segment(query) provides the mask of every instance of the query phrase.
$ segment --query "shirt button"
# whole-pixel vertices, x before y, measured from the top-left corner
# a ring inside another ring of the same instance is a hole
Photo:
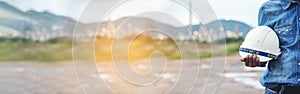
[[[297,64],[300,66],[300,63]]]
[[[298,82],[300,82],[300,79],[298,79]]]
[[[300,20],[300,18],[297,19]]]

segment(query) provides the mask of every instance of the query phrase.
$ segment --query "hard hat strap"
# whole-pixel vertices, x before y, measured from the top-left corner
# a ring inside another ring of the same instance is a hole
[[[277,55],[276,55],[269,53],[264,52],[251,49],[245,48],[240,48],[239,51],[249,53],[258,55],[271,58],[277,59]]]

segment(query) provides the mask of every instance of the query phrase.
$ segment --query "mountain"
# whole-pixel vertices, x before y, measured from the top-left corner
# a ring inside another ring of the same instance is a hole
[[[24,12],[4,2],[0,1],[0,26],[2,27],[9,28],[11,29],[20,32],[17,34],[13,34],[19,37],[31,38],[36,40],[43,39],[43,40],[58,37],[69,36],[70,38],[77,22],[70,18],[63,16],[61,16],[55,15],[46,11],[42,12],[39,12],[32,10]],[[4,36],[11,36],[11,34],[7,33],[3,34],[0,35]],[[81,22],[77,24],[81,25]],[[83,28],[77,28],[80,30]],[[5,31],[0,31],[3,32]]]
[[[25,20],[26,17],[25,16],[24,12],[23,12],[20,10],[4,2],[0,1],[0,15],[1,13],[0,17],[3,18],[16,19],[21,20]]]
[[[115,36],[118,38],[120,38],[132,35],[132,34],[136,34],[144,32],[144,31],[151,35],[153,37],[159,37],[155,35],[164,35],[165,38],[168,35],[174,37],[172,38],[177,38],[180,36],[188,36],[188,30],[184,28],[180,28],[172,26],[173,25],[164,24],[154,20],[148,18],[134,17],[124,17],[117,20],[113,21],[102,22],[104,23],[100,24],[102,28],[99,29],[101,30],[106,29],[106,31],[102,31],[102,33],[106,33],[107,30],[111,30],[108,32],[114,32],[119,33]],[[118,31],[118,30],[122,30],[123,31]],[[94,24],[98,25],[97,23]]]
[[[159,22],[152,19],[147,18],[135,17],[124,17],[114,21],[108,21],[100,23],[83,24],[72,19],[68,17],[56,15],[46,11],[42,12],[38,12],[33,10],[27,11],[24,12],[10,5],[0,1],[0,35],[5,36],[22,37],[29,38],[37,40],[45,40],[58,37],[72,37],[76,25],[76,29],[81,32],[79,32],[81,36],[90,36],[95,35],[98,29],[98,35],[112,36],[111,32],[112,33],[118,33],[117,38],[122,38],[134,33],[139,33],[144,30],[149,31],[163,32],[164,38],[166,35],[175,36],[172,38],[183,39],[189,39],[193,33],[189,31],[189,26],[177,27]],[[202,25],[206,27],[206,30],[218,30],[219,28],[215,26],[223,25],[223,29],[228,37],[234,35],[238,35],[242,33],[244,37],[245,35],[252,27],[242,22],[230,20],[231,21],[223,20],[217,20],[204,25]],[[200,30],[203,29],[200,25],[193,25],[193,31],[197,31],[201,33]],[[159,38],[158,33],[148,33],[153,37]],[[6,31],[13,31],[11,33]],[[117,32],[121,29],[122,31]],[[101,28],[98,27],[101,26]]]
[[[249,30],[250,31],[253,27],[250,26],[242,22],[231,20],[219,20],[213,21],[207,24],[201,25],[193,25],[192,28],[193,33],[189,31],[189,26],[180,27],[176,27],[171,25],[165,24],[159,22],[148,18],[134,17],[124,17],[117,20],[104,22],[101,24],[95,23],[94,26],[96,26],[101,25],[99,30],[102,30],[103,33],[108,33],[104,31],[106,31],[115,33],[118,33],[116,37],[122,37],[127,36],[134,33],[139,33],[145,30],[165,33],[165,35],[172,36],[176,39],[191,39],[193,36],[194,31],[198,32],[198,37],[206,38],[208,37],[207,32],[201,32],[201,30],[206,30],[204,31],[213,32],[209,30],[213,30],[217,32],[220,32],[220,27],[222,26],[225,36],[230,38],[233,37],[235,38],[240,37],[245,37],[245,36]],[[152,37],[156,37],[156,38],[161,34],[158,34],[152,33]],[[110,36],[109,34],[101,34],[104,35]],[[118,30],[122,30],[123,31],[118,31]],[[212,34],[214,33],[209,33]]]
[[[222,26],[223,30],[224,31],[226,36],[229,37],[235,37],[233,36],[228,35],[232,33],[236,36],[240,36],[244,38],[248,32],[249,31],[253,28],[253,27],[242,22],[233,20],[217,20],[213,21],[209,23],[204,25],[206,29],[206,30],[210,30],[210,29],[214,30],[218,30],[221,29],[217,27]],[[201,30],[201,26],[199,25],[194,25],[193,26],[192,25],[193,31],[197,31]],[[186,27],[182,27],[185,28],[189,28],[188,26]]]
[[[224,29],[224,31],[228,32],[230,31],[236,33],[240,33],[244,39],[246,35],[253,27],[249,25],[239,21],[229,20],[219,20],[221,23]]]

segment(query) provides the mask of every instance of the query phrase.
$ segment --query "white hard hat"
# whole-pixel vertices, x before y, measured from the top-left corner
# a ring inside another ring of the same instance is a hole
[[[277,36],[275,32],[270,28],[266,26],[260,26],[258,27],[257,27],[248,32],[248,33],[246,36],[244,41],[240,47],[239,52],[242,57],[246,57],[248,55],[252,54],[256,54],[259,58],[260,62],[264,62],[268,61],[272,59],[276,59],[280,54],[279,41]]]

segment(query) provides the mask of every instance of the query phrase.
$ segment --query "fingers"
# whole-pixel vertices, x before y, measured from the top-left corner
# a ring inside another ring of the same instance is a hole
[[[260,66],[260,62],[259,57],[256,58],[257,66]]]
[[[248,55],[244,58],[245,66],[249,66],[249,55]]]
[[[242,62],[245,62],[245,66],[251,67],[255,67],[260,65],[259,57],[256,55],[250,55],[246,56],[246,57],[241,59]]]
[[[250,67],[254,67],[255,62],[254,64],[253,60],[253,55],[249,55],[249,65]]]
[[[257,55],[253,55],[253,59],[252,57],[253,63],[253,67],[254,67],[258,66],[259,62],[257,62],[257,57],[258,59]]]
[[[256,55],[254,55],[253,58],[254,67],[255,67],[260,65],[259,57]]]

